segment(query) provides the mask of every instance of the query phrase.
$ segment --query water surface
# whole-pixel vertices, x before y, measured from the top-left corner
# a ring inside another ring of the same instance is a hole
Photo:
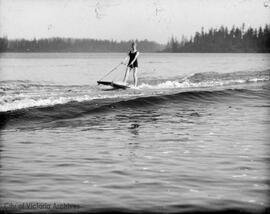
[[[126,90],[112,90],[108,87],[97,86],[95,82],[108,72],[124,58],[126,54],[46,53],[11,53],[0,55],[0,95],[1,139],[0,164],[1,186],[0,203],[40,202],[45,203],[71,203],[81,205],[81,209],[93,210],[102,208],[170,212],[235,209],[246,211],[264,211],[269,205],[269,127],[270,122],[269,113],[270,71],[269,54],[141,54],[139,61],[139,85]],[[106,79],[118,81],[123,78],[125,67],[121,67]]]

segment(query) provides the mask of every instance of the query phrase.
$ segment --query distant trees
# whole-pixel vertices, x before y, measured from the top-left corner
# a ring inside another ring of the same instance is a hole
[[[146,40],[140,41],[136,40],[139,50],[143,52],[208,52],[265,52],[270,53],[270,25],[266,25],[264,28],[260,27],[259,29],[248,28],[246,31],[244,23],[241,28],[233,26],[230,30],[226,27],[222,26],[218,29],[214,29],[212,28],[206,32],[205,32],[203,27],[200,32],[196,32],[194,36],[189,39],[183,36],[182,37],[180,42],[173,35],[166,45],[159,44],[155,42]],[[62,38],[56,38],[36,39],[28,40],[24,39],[10,40],[6,37],[0,39],[0,52],[127,52],[130,48],[131,41],[121,41],[119,42],[112,40],[82,39]]]
[[[0,52],[4,52],[7,51],[8,45],[8,41],[7,37],[3,37],[5,38],[0,38]]]
[[[164,52],[266,52],[270,53],[270,26],[266,25],[263,30],[262,26],[258,29],[248,28],[246,31],[244,23],[241,28],[235,27],[235,26],[230,29],[226,27],[222,26],[218,29],[211,28],[208,32],[204,32],[204,28],[201,29],[201,32],[196,32],[194,37],[191,37],[189,40],[182,36],[180,43],[173,35],[165,47]]]
[[[131,41],[123,41],[119,42],[111,40],[84,39],[60,38],[35,39],[29,40],[22,39],[16,40],[9,40],[6,38],[0,38],[0,52],[125,52],[129,50],[131,46]],[[152,41],[144,40],[140,41],[136,40],[137,44],[139,50],[145,52],[154,52],[161,51],[165,46]]]

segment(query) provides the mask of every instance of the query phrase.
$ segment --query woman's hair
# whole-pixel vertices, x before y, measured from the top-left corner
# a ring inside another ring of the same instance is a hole
[[[131,46],[132,44],[132,46],[136,46],[136,42],[132,42]]]

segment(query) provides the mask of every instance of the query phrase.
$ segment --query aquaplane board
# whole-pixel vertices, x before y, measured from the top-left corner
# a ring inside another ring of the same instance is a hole
[[[116,83],[111,81],[97,81],[98,84],[107,85],[107,86],[111,86],[116,89],[126,89],[130,87],[128,86],[120,83]]]

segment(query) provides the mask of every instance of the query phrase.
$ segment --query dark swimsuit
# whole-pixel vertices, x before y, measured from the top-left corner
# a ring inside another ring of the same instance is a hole
[[[128,67],[133,68],[138,67],[138,60],[137,59],[133,62],[134,63],[130,65],[130,64],[134,59],[137,53],[137,51],[133,53],[130,51],[128,55],[129,55],[129,60]]]

